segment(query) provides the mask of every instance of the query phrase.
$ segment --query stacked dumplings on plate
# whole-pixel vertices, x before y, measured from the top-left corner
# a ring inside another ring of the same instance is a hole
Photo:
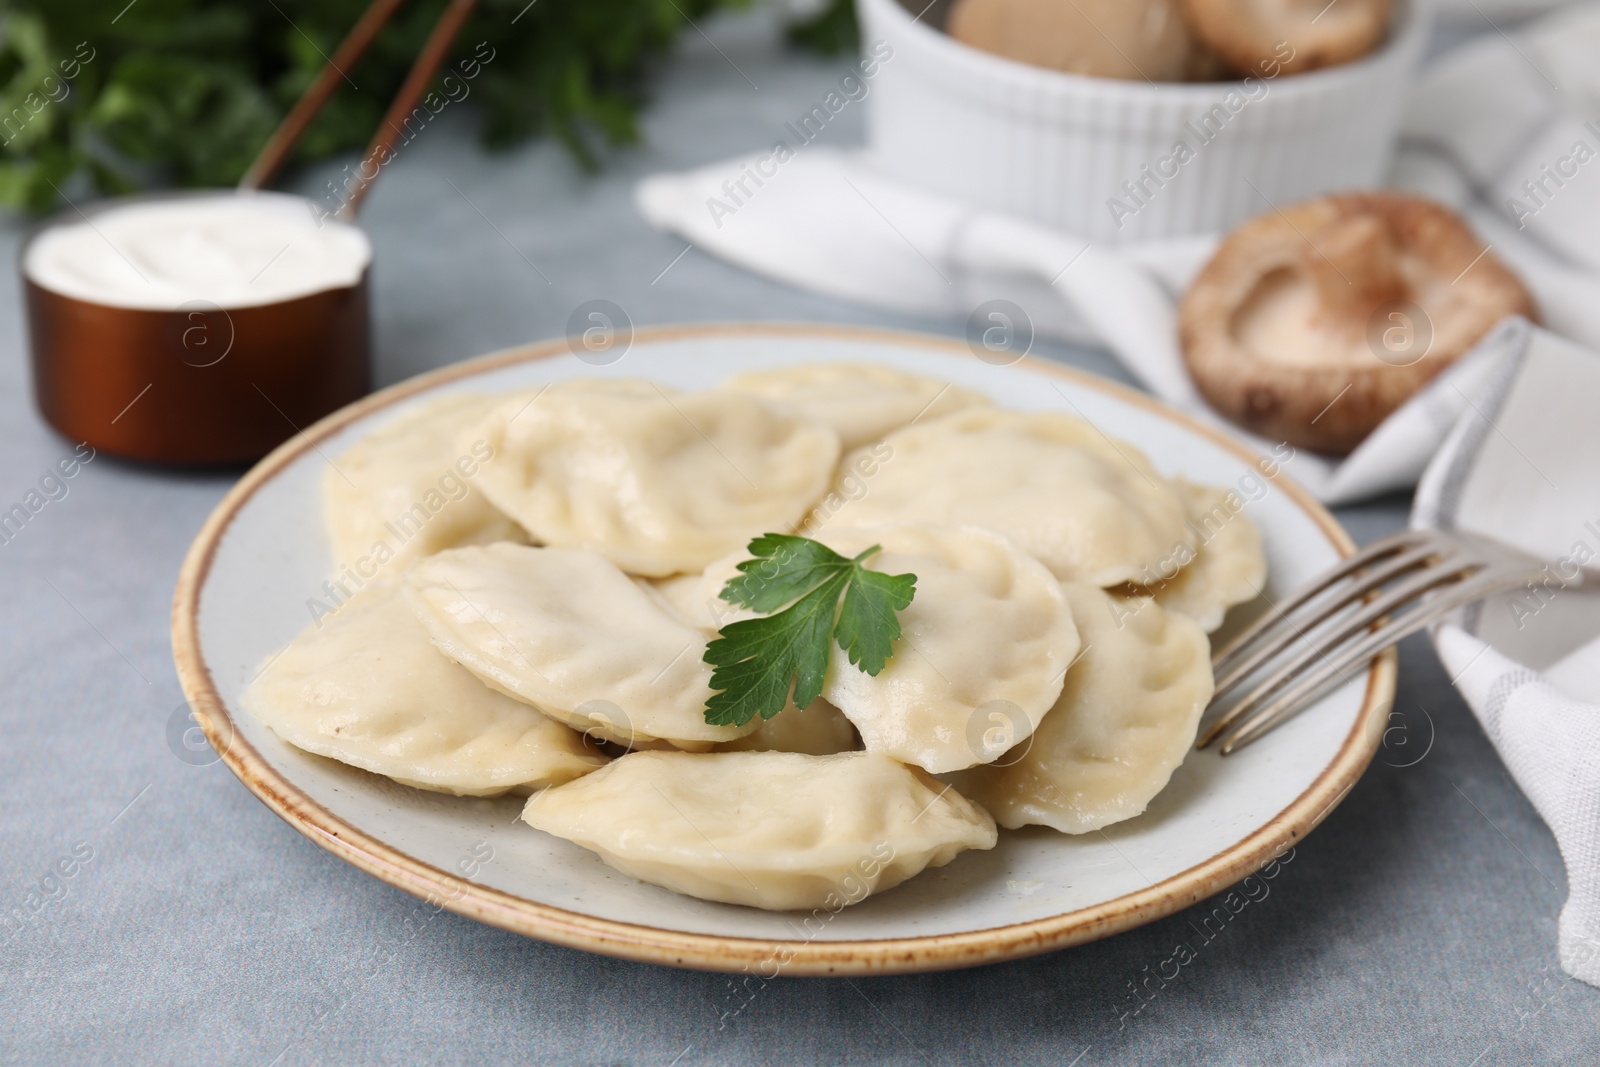
[[[1189,751],[1212,690],[1208,636],[1231,606],[1256,597],[1266,577],[1260,536],[1228,492],[1166,477],[1137,449],[1068,414],[1002,411],[977,392],[882,365],[826,364],[759,370],[698,393],[640,379],[578,379],[497,397],[458,393],[413,405],[357,442],[327,470],[323,514],[336,554],[336,606],[263,666],[243,704],[289,745],[419,788],[465,795],[525,794],[524,820],[639,880],[707,900],[778,910],[843,907],[997,841],[998,829],[1036,824],[1080,834],[1141,814]],[[816,689],[771,689],[770,716],[731,722],[707,707],[729,683],[713,670],[718,644],[774,615],[724,595],[730,581],[757,573],[752,539],[786,533],[884,583],[915,575],[914,595],[893,618],[868,618],[892,651],[871,673],[840,638],[816,664]]]

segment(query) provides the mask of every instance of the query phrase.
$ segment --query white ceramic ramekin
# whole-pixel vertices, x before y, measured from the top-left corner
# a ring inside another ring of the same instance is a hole
[[[1404,0],[1386,45],[1361,61],[1311,73],[1228,82],[1158,84],[1081,76],[1033,67],[968,47],[917,18],[896,0],[857,0],[865,47],[881,55],[885,41],[893,50],[873,81],[865,115],[872,164],[892,176],[1106,243],[1221,232],[1276,205],[1326,192],[1382,184],[1390,164],[1409,85],[1426,43],[1432,13],[1429,0]],[[919,9],[927,0],[907,0]]]

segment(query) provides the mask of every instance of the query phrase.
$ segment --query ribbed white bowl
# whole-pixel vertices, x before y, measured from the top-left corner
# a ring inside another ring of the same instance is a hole
[[[1392,34],[1382,49],[1359,62],[1316,72],[1257,81],[1246,98],[1237,82],[1155,84],[1075,75],[1025,65],[969,47],[917,19],[896,0],[857,0],[866,48],[885,41],[894,49],[873,80],[866,113],[870,158],[884,173],[1094,239],[1112,242],[1154,239],[1225,230],[1269,207],[1333,190],[1380,185],[1390,165],[1407,90],[1427,39],[1432,8],[1426,0],[1403,2]],[[1159,170],[1181,140],[1195,151],[1192,159]],[[1216,135],[1204,143],[1196,129],[1215,107],[1223,110],[1211,123]],[[1144,183],[1136,197],[1123,182]]]

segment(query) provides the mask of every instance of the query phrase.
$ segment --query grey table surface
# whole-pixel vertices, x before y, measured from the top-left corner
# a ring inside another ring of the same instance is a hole
[[[167,722],[181,702],[167,635],[171,591],[185,548],[235,476],[157,470],[99,457],[0,554],[0,913],[23,906],[62,856],[93,854],[25,924],[0,934],[0,1062],[276,1064],[472,1062],[687,1065],[713,1063],[1384,1064],[1471,1065],[1600,1062],[1600,994],[1558,970],[1555,919],[1566,890],[1555,841],[1509,777],[1425,642],[1404,647],[1394,729],[1371,769],[1256,901],[1209,944],[1198,941],[1184,912],[1102,942],[1026,960],[951,973],[885,978],[775,980],[725,1026],[718,1021],[734,1001],[728,977],[623,962],[544,944],[443,912],[432,918],[411,898],[335,859],[274,816],[220,764],[190,766],[168,748]],[[785,53],[767,16],[756,13],[691,33],[661,77],[642,146],[590,179],[550,143],[492,156],[478,150],[469,108],[445,115],[388,167],[364,214],[376,245],[376,377],[383,384],[495,348],[560,334],[570,310],[589,298],[613,299],[639,324],[727,319],[839,321],[958,334],[960,323],[911,320],[800,293],[725,265],[647,228],[630,206],[631,184],[644,174],[725,158],[768,142],[784,120],[817,100],[845,65]],[[32,406],[18,287],[0,285],[0,505],[16,503],[71,446],[43,424]],[[1397,496],[1338,513],[1360,541],[1402,525],[1409,501]],[[1132,992],[1184,940],[1198,956],[1173,981]],[[1043,345],[1048,356],[1124,378],[1104,353]],[[841,146],[860,140],[859,115],[846,113],[824,135]],[[24,223],[0,224],[0,259],[11,263]],[[332,168],[300,175],[295,187],[314,196]]]

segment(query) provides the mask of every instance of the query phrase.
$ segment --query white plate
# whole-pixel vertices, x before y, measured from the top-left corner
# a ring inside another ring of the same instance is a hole
[[[250,790],[318,844],[387,882],[468,916],[554,942],[635,959],[703,968],[805,974],[928,970],[1014,958],[1105,936],[1180,909],[1246,877],[1304,836],[1348,791],[1375,751],[1394,689],[1392,653],[1293,721],[1232,757],[1194,752],[1143,816],[1096,834],[1069,836],[1038,828],[1003,833],[997,849],[973,853],[833,916],[815,918],[703,902],[637,882],[606,867],[591,853],[515,822],[520,800],[459,799],[413,789],[292,749],[239,709],[238,697],[258,666],[304,627],[334,563],[320,522],[318,489],[325,465],[360,436],[410,404],[451,391],[509,389],[580,376],[646,376],[684,388],[709,387],[737,370],[826,359],[882,362],[944,378],[985,392],[1007,408],[1075,412],[1142,448],[1163,473],[1240,489],[1265,537],[1274,598],[1351,551],[1351,542],[1331,517],[1290,480],[1293,462],[1269,480],[1244,449],[1131,390],[1036,359],[1003,368],[978,360],[960,343],[914,335],[829,327],[729,325],[641,331],[624,357],[605,367],[582,362],[560,341],[499,353],[404,382],[326,418],[283,445],[254,468],[217,507],[188,554],[175,598],[173,640],[181,682],[214,747]]]

